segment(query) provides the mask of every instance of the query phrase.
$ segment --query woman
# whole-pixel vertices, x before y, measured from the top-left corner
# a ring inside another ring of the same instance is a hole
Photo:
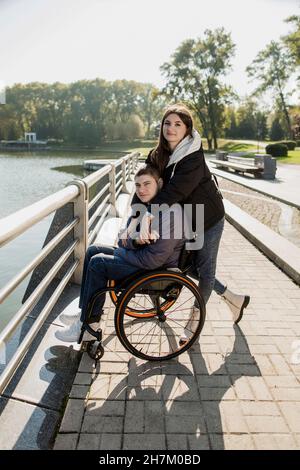
[[[232,293],[228,288],[215,278],[216,264],[219,245],[223,230],[225,213],[221,194],[205,161],[200,135],[193,126],[193,120],[190,112],[186,106],[180,103],[168,107],[162,118],[158,145],[148,155],[146,162],[158,169],[164,183],[163,188],[151,201],[151,205],[156,204],[166,204],[170,206],[176,203],[185,204],[191,204],[195,209],[198,204],[204,205],[204,243],[202,248],[195,251],[194,262],[199,279],[199,287],[206,304],[213,289],[226,300],[232,311],[234,323],[238,323],[242,317],[243,310],[249,303],[250,297]],[[143,218],[141,238],[145,241],[150,238],[148,223],[150,219],[149,214]],[[192,227],[196,227],[196,215],[197,211],[193,210]],[[133,200],[133,204],[140,202],[136,195]]]

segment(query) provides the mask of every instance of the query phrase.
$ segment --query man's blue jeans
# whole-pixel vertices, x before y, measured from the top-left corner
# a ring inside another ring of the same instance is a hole
[[[110,247],[105,247],[98,245],[91,245],[88,249],[85,256],[79,304],[79,306],[82,310],[81,317],[82,322],[86,317],[88,304],[94,294],[98,291],[106,287],[108,280],[121,280],[131,275],[140,270],[140,269],[132,265],[125,263],[123,259],[114,254],[116,248]],[[105,299],[104,294],[96,304],[91,316],[91,322],[93,318],[98,319],[102,311]]]
[[[194,265],[199,277],[199,288],[203,297],[205,304],[207,303],[211,294],[212,290],[215,290],[217,294],[221,295],[225,292],[226,288],[220,281],[215,278],[218,249],[224,226],[224,218],[223,218],[204,233],[204,243],[203,247],[195,252]]]

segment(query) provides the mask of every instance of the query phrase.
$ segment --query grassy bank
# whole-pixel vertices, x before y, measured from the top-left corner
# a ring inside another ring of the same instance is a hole
[[[137,140],[128,142],[124,141],[110,142],[106,142],[94,148],[88,148],[84,147],[82,148],[74,146],[74,150],[79,151],[81,150],[93,152],[100,152],[107,155],[108,159],[110,154],[121,152],[131,153],[129,152],[137,151],[141,153],[146,157],[151,149],[156,146],[158,140]],[[264,153],[264,144],[267,145],[267,142],[261,142],[259,152],[258,151],[257,142],[249,143],[237,140],[219,139],[218,144],[219,150],[223,150],[229,152],[249,152],[249,156],[252,153]],[[276,159],[282,163],[295,164],[300,164],[300,149],[296,149],[296,150],[288,152],[288,157],[279,157]],[[209,153],[206,139],[202,139],[204,151]],[[64,150],[68,146],[61,146],[53,147],[53,150]],[[215,149],[210,152],[215,154]]]
[[[133,141],[119,141],[105,142],[97,146],[92,147],[84,146],[80,146],[73,144],[65,144],[57,146],[55,145],[51,146],[51,150],[60,151],[68,150],[73,151],[79,152],[81,151],[94,153],[94,152],[111,154],[114,153],[124,152],[129,153],[133,151],[137,151],[148,154],[149,150],[156,145],[156,140],[137,140]]]
[[[296,164],[300,165],[300,149],[297,149],[293,151],[289,150],[288,152],[288,156],[286,157],[278,157],[277,160],[281,162],[279,163],[292,164]]]
[[[244,152],[248,151],[252,153],[265,153],[264,149],[260,147],[259,151],[257,151],[257,142],[253,141],[253,144],[236,141],[229,141],[225,139],[219,139],[218,143],[219,147],[219,150],[222,150],[230,152]],[[288,157],[276,157],[277,161],[286,164],[300,164],[300,149],[298,148],[292,151],[290,149],[288,152]],[[264,147],[271,142],[265,142],[263,146]]]
[[[257,152],[257,143],[253,142],[253,144],[246,143],[237,141],[229,141],[225,139],[220,139],[219,138],[218,143],[219,150],[222,150],[230,152],[241,152],[248,151]]]

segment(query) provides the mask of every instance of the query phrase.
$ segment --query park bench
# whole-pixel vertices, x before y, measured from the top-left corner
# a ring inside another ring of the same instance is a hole
[[[270,155],[266,154],[254,154],[254,158],[240,156],[244,153],[234,154],[236,155],[230,154],[226,152],[220,151],[216,153],[216,158],[210,159],[210,162],[214,164],[218,168],[230,170],[233,170],[237,173],[247,173],[251,174],[255,177],[262,177],[265,179],[275,179],[276,169],[276,159]]]

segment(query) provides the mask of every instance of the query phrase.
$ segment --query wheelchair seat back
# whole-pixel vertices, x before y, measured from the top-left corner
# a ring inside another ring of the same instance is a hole
[[[189,250],[188,250],[184,247],[181,252],[179,259],[178,266],[180,270],[184,273],[185,273],[192,267],[193,263],[193,251]]]

